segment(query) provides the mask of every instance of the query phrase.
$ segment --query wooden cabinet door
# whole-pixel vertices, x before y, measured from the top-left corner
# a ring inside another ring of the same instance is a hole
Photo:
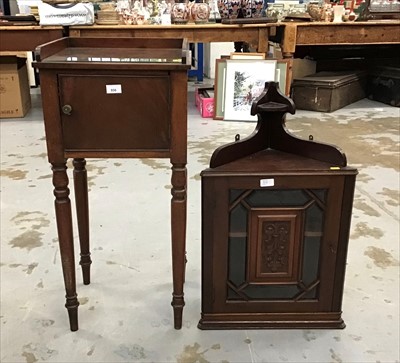
[[[210,297],[203,305],[203,312],[224,313],[246,313],[330,311],[332,307],[340,217],[344,184],[344,177],[314,176],[296,176],[294,177],[274,177],[274,187],[260,188],[260,179],[252,177],[204,178],[203,195],[211,195],[203,201],[203,276],[206,292]]]
[[[63,136],[66,150],[134,150],[168,150],[170,146],[170,80],[167,73],[163,75],[126,76],[100,75],[59,75],[60,101],[62,109],[62,120]]]

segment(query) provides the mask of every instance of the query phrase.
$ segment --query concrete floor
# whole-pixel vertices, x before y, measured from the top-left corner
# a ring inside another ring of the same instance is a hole
[[[185,290],[186,304],[182,331],[174,330],[170,303],[172,289],[169,215],[170,205],[170,164],[165,159],[127,160],[123,159],[89,160],[92,257],[92,285],[83,286],[80,271],[77,265],[80,331],[69,332],[55,222],[50,168],[46,158],[45,138],[39,91],[33,90],[33,108],[24,119],[1,119],[1,362],[176,362],[180,363],[237,362],[399,362],[399,109],[365,99],[330,114],[300,111],[293,116],[288,116],[287,125],[292,132],[303,137],[313,134],[315,140],[336,144],[346,152],[349,164],[360,169],[357,181],[343,304],[343,318],[348,326],[343,330],[270,330],[202,331],[196,328],[200,313],[200,173],[207,165],[212,151],[218,146],[234,139],[235,134],[247,135],[254,129],[255,123],[218,121],[200,118],[194,106],[194,93],[189,94],[188,224],[187,233],[187,250],[188,260]]]

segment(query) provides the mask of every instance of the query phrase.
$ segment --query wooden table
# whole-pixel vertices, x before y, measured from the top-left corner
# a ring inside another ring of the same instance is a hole
[[[33,51],[37,46],[64,37],[64,28],[60,26],[0,26],[0,51]]]
[[[340,46],[353,45],[371,45],[394,44],[400,44],[400,20],[381,20],[379,21],[334,23],[328,22],[290,23],[285,23],[283,38],[281,43],[282,53],[284,58],[293,58],[297,46],[313,46],[336,45]]]
[[[41,88],[48,157],[52,166],[56,216],[61,258],[66,292],[66,306],[68,310],[71,330],[78,330],[77,312],[79,303],[77,299],[71,210],[66,160],[73,157],[74,173],[74,182],[83,278],[84,284],[90,284],[89,220],[87,176],[85,158],[170,158],[172,166],[171,219],[173,288],[174,327],[181,329],[184,300],[183,287],[185,271],[185,260],[187,160],[187,71],[189,67],[186,63],[187,45],[183,39],[151,39],[135,38],[127,39],[97,38],[93,39],[77,38],[63,38],[38,48],[34,66],[40,70]]]
[[[189,42],[200,43],[223,42],[233,42],[242,41],[248,43],[260,52],[268,53],[268,40],[270,35],[274,34],[277,26],[283,26],[283,24],[277,25],[276,23],[260,24],[226,25],[214,23],[201,25],[200,24],[174,25],[159,25],[155,26],[143,25],[127,26],[129,25],[105,26],[98,25],[90,26],[73,26],[69,27],[69,36],[74,37],[136,37],[169,38],[185,38]]]
[[[229,42],[242,41],[247,42],[260,52],[268,53],[268,41],[270,36],[275,34],[278,27],[284,28],[281,44],[283,58],[292,59],[297,46],[305,46],[336,45],[340,46],[351,45],[400,44],[400,20],[380,20],[378,21],[335,23],[318,22],[302,23],[279,23],[234,25],[216,24],[210,24],[198,25],[194,24],[180,25],[136,25],[130,26],[126,25],[106,26],[102,25],[84,26],[72,26],[64,30],[72,37],[118,37],[185,38],[190,42],[206,43],[213,42]],[[35,46],[62,37],[63,27],[10,27],[0,26],[0,51],[13,50],[33,50]],[[288,78],[291,79],[291,67],[289,66]]]
[[[286,23],[284,33],[282,44],[281,44],[284,57],[291,57],[295,51],[296,46],[345,45],[363,45],[386,44],[400,44],[400,20],[394,20],[386,21],[383,20],[379,21],[357,22],[330,23],[332,22],[326,22],[294,23]]]

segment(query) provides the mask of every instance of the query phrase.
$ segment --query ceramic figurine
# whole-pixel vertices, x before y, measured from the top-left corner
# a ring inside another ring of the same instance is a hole
[[[276,4],[272,3],[274,4],[269,4],[267,9],[266,12],[267,17],[274,19],[276,19],[279,21],[283,20],[283,19],[285,16],[284,4]]]
[[[334,16],[333,21],[334,23],[338,23],[343,21],[342,19],[345,13],[345,9],[343,5],[337,5],[333,6],[333,12]]]

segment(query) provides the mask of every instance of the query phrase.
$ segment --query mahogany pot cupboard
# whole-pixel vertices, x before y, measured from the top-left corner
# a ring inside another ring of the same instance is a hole
[[[64,38],[37,47],[35,67],[40,70],[41,88],[48,157],[52,166],[57,226],[66,293],[66,305],[69,315],[70,327],[72,331],[78,330],[77,301],[71,210],[66,162],[68,158],[73,158],[74,172],[74,183],[81,254],[80,263],[82,267],[84,284],[90,284],[89,220],[86,158],[170,158],[172,166],[171,234],[172,242],[173,297],[174,325],[176,329],[181,329],[184,300],[183,288],[185,264],[187,129],[187,84],[186,41],[181,39],[103,38]]]

